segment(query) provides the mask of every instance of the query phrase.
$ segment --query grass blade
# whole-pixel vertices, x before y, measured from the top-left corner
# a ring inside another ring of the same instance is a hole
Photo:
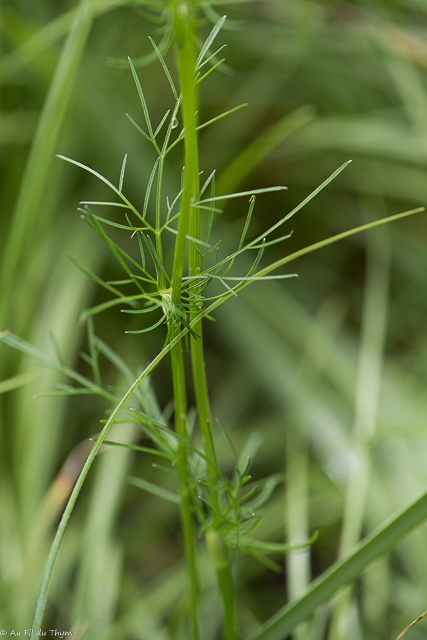
[[[0,327],[4,323],[17,274],[18,269],[22,270],[26,260],[25,254],[33,234],[35,220],[40,225],[41,219],[38,214],[48,179],[51,162],[62,126],[68,104],[73,94],[74,83],[80,61],[93,18],[94,0],[81,0],[78,7],[70,33],[66,41],[45,101],[21,185],[16,208],[14,213],[8,242],[4,251],[0,279]],[[48,215],[53,215],[54,209]]]
[[[314,613],[317,607],[326,602],[341,588],[358,577],[369,564],[391,549],[405,536],[425,521],[427,517],[427,491],[389,519],[386,523],[354,548],[353,552],[341,561],[336,563],[311,585],[301,597],[287,605],[249,637],[248,640],[282,640],[287,637],[297,624],[305,620]]]

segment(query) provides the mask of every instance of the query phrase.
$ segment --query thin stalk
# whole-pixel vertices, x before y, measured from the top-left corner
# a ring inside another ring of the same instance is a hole
[[[188,576],[190,595],[191,629],[191,636],[192,640],[198,640],[199,636],[198,610],[199,592],[195,552],[195,539],[191,501],[188,478],[187,446],[179,441],[178,456],[178,471],[183,480],[180,480],[179,490],[181,499],[180,512]],[[188,440],[187,427],[187,413],[186,386],[182,347],[182,343],[178,342],[171,351],[171,356],[174,398],[175,402],[175,426],[177,434],[183,438]],[[179,329],[174,328],[175,333],[179,334]]]
[[[183,120],[185,133],[184,143],[185,147],[185,173],[174,265],[172,293],[173,303],[178,303],[180,299],[182,274],[183,272],[187,227],[192,238],[200,239],[200,217],[198,208],[192,206],[199,191],[199,168],[196,112],[198,107],[197,90],[195,79],[195,46],[194,5],[192,1],[180,2],[173,1],[174,11],[174,33],[177,46],[178,68],[182,101]],[[205,369],[201,322],[197,322],[196,331],[200,338],[191,337],[191,356],[194,386],[200,426],[206,455],[214,465],[216,460],[211,429],[212,421]],[[220,539],[216,538],[215,553],[207,537],[208,546],[213,559],[224,608],[224,628],[226,640],[236,640],[233,586],[228,555]],[[189,253],[189,275],[196,275],[200,273],[200,255],[191,243]],[[208,472],[209,483],[215,488],[218,480],[213,465],[209,465]],[[219,511],[219,493],[212,488],[210,498],[216,512]],[[215,516],[214,527],[218,527],[221,522],[220,516]],[[192,320],[198,314],[197,310],[192,313]]]
[[[195,105],[195,97],[193,71],[194,49],[194,38],[188,36],[193,31],[191,16],[191,5],[172,0],[171,5],[174,17],[173,24],[180,84],[182,95],[182,107],[185,132],[185,159],[186,167],[183,191],[180,204],[180,215],[176,240],[172,276],[172,305],[178,305],[180,301],[186,249],[186,241],[191,206],[195,191],[195,185],[192,179],[194,174],[191,168],[193,157],[189,156],[187,146],[188,121],[194,119]],[[180,482],[181,508],[181,518],[191,598],[191,631],[193,640],[197,640],[199,636],[198,612],[199,595],[195,553],[194,527],[187,479]],[[173,384],[175,404],[175,427],[178,434],[188,440],[186,422],[187,408],[185,375],[181,341],[174,346],[171,353]],[[182,476],[188,478],[187,447],[181,442],[179,448],[179,471]],[[179,324],[170,327],[172,339],[180,332]]]

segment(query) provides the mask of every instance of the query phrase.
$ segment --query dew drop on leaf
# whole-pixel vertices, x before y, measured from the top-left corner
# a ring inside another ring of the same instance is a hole
[[[179,122],[178,124],[178,119],[175,117],[172,118],[172,123],[171,128],[174,129],[178,126]]]

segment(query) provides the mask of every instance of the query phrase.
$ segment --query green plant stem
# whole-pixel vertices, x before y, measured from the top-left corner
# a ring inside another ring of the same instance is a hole
[[[186,560],[190,594],[191,628],[191,636],[192,640],[198,640],[199,636],[198,610],[199,592],[195,552],[195,539],[189,480],[187,456],[187,446],[180,441],[178,447],[178,470],[181,477],[179,489],[181,499],[180,512]],[[178,342],[173,348],[171,352],[173,387],[175,406],[175,426],[177,434],[183,438],[188,439],[186,419],[187,415],[186,384],[182,348],[182,343]],[[175,326],[174,330],[177,335],[179,331]]]
[[[195,8],[192,0],[182,1],[174,0],[172,4],[174,15],[174,34],[177,47],[177,56],[180,87],[182,94],[182,109],[185,134],[185,170],[183,191],[180,208],[181,212],[178,229],[172,281],[172,298],[175,305],[180,302],[181,284],[185,257],[186,235],[188,230],[191,237],[200,239],[200,218],[198,208],[192,206],[199,191],[199,169],[196,112],[198,107],[197,90],[195,82]],[[211,429],[212,423],[203,352],[202,328],[201,321],[196,323],[196,332],[200,337],[191,339],[191,355],[194,386],[202,436],[205,452],[209,460],[215,464],[216,460]],[[231,574],[227,551],[219,540],[215,546],[216,552],[212,554],[224,608],[224,626],[226,640],[236,640],[234,620],[234,598]],[[200,273],[200,256],[194,245],[190,243],[189,256],[189,275]],[[215,487],[218,481],[213,464],[208,466],[209,483]],[[219,511],[219,497],[217,491],[211,490],[210,497],[215,509]],[[214,526],[219,527],[218,515]],[[208,548],[212,551],[212,546],[208,542]],[[198,311],[191,315],[193,320]]]
[[[173,23],[179,78],[182,95],[182,109],[185,134],[185,171],[183,191],[180,204],[180,214],[174,259],[172,281],[172,298],[175,305],[180,302],[182,279],[184,268],[186,244],[186,239],[190,218],[190,209],[198,190],[198,167],[197,136],[195,126],[195,113],[197,109],[197,96],[194,81],[194,67],[195,57],[193,14],[192,2],[176,0],[172,0],[171,5],[174,18]]]
[[[219,587],[223,602],[224,610],[224,636],[226,640],[231,640],[236,638],[235,621],[235,600],[230,569],[230,564],[227,559],[226,551],[220,534],[213,530],[206,532],[206,540],[209,551],[214,563],[216,573]]]
[[[189,219],[191,203],[194,198],[195,185],[191,180],[191,160],[188,156],[187,147],[187,137],[189,113],[194,119],[195,101],[194,80],[192,76],[194,40],[189,36],[192,29],[190,14],[191,8],[187,3],[173,0],[171,6],[174,17],[174,32],[180,84],[182,95],[182,105],[185,133],[185,158],[186,166],[184,184],[180,205],[180,215],[175,248],[172,278],[172,301],[176,306],[180,303]],[[192,639],[196,640],[199,636],[198,625],[198,585],[195,555],[195,547],[193,517],[191,506],[188,480],[180,481],[181,509],[181,517],[191,598]],[[178,434],[187,440],[187,429],[186,420],[187,408],[185,375],[181,342],[177,343],[171,353],[175,409],[175,427]],[[184,478],[188,478],[187,450],[184,444],[179,443],[179,472]],[[175,326],[171,328],[173,338],[179,331],[179,327]],[[187,73],[190,68],[191,74]]]

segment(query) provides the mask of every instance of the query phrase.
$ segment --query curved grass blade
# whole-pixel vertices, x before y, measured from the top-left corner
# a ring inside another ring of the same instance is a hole
[[[291,135],[302,128],[314,119],[315,115],[314,109],[309,106],[302,106],[275,123],[242,150],[227,166],[223,171],[219,180],[218,187],[220,192],[232,192],[261,162],[287,139]]]
[[[27,251],[33,235],[33,228],[36,218],[39,225],[41,220],[36,215],[40,206],[49,177],[51,162],[73,90],[78,68],[93,19],[95,0],[80,0],[76,11],[71,30],[63,48],[43,107],[19,192],[17,204],[11,223],[8,242],[2,257],[2,268],[0,268],[0,327],[7,315],[16,280],[18,269],[22,270],[31,251]],[[45,218],[45,224],[50,223],[54,208],[48,213],[49,219]]]
[[[76,502],[87,475],[98,452],[111,427],[113,426],[116,418],[129,399],[138,388],[142,381],[154,370],[158,364],[186,334],[188,330],[183,330],[163,348],[161,352],[151,362],[138,377],[129,388],[115,407],[97,439],[86,461],[73,489],[62,516],[50,551],[35,609],[32,625],[32,629],[40,629],[46,603],[49,588],[53,572],[60,547],[67,525]],[[0,333],[0,339],[4,339],[5,335]]]
[[[342,587],[346,585],[358,577],[368,565],[394,547],[401,539],[426,520],[427,516],[427,491],[409,505],[403,508],[378,529],[355,547],[353,551],[342,560],[336,563],[319,578],[315,580],[301,597],[287,605],[282,609],[250,636],[247,640],[282,640],[288,636],[298,623],[304,621],[313,614],[317,607],[326,602]]]

